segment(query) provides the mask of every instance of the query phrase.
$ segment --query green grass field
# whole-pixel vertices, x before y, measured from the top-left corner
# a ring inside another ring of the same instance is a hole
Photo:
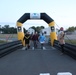
[[[4,38],[9,37],[17,38],[17,34],[0,34],[0,38]]]
[[[6,40],[0,40],[0,44],[8,42],[6,39],[8,38],[17,38],[17,34],[0,34],[0,39],[4,39]]]
[[[8,38],[6,37],[10,38],[8,37],[13,38],[17,38],[17,34],[0,34],[0,38]],[[76,39],[73,40],[69,39],[71,40],[68,39],[64,41],[67,43],[68,43],[76,45]],[[0,40],[0,43],[4,43],[8,41],[4,40],[6,41]],[[50,36],[45,36],[48,38]]]
[[[6,41],[0,40],[0,44],[5,43],[6,43]]]
[[[68,43],[76,45],[76,40],[65,40],[66,43]]]

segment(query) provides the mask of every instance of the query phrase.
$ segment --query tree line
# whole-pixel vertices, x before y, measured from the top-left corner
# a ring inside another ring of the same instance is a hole
[[[71,27],[69,27],[66,31],[70,32],[74,32],[76,29],[76,25],[75,27],[73,26]]]
[[[0,24],[0,33],[5,34],[13,34],[17,33],[17,28],[11,27],[8,25],[4,25],[2,28]]]
[[[35,32],[41,33],[39,32],[46,27],[43,26],[36,26],[38,27],[33,26],[31,27],[29,27],[35,30]],[[27,31],[24,27],[23,30],[24,28],[24,33],[28,32]]]
[[[7,34],[17,34],[17,28],[13,27],[8,26],[10,25],[4,25],[2,28],[0,24],[0,33]],[[46,27],[42,26],[36,26],[38,27],[33,26],[31,27],[29,28],[31,28],[38,32],[39,32]],[[73,27],[69,27],[68,29],[65,30],[68,32],[74,32],[76,29],[76,27],[72,26]],[[22,29],[24,29],[24,33],[26,33],[27,30],[24,28]]]
[[[13,34],[17,33],[17,28],[11,27],[8,25],[4,25],[2,28],[0,24],[0,33],[5,34]]]
[[[5,34],[17,34],[17,28],[13,27],[8,26],[10,25],[4,25],[2,28],[0,24],[0,33]],[[42,31],[40,30],[46,28],[43,26],[36,26],[38,27],[33,26],[31,27],[29,28],[31,28],[38,32]],[[23,28],[24,32],[25,34],[27,30],[26,29],[26,28]]]

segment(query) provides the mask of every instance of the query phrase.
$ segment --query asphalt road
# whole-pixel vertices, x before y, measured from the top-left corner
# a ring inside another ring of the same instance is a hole
[[[72,58],[65,54],[64,55],[60,55],[61,53],[60,51],[46,44],[46,46],[45,44],[46,50],[44,50],[40,49],[40,45],[37,49],[33,50],[32,49],[26,50],[20,49],[14,52],[10,53],[10,54],[5,56],[1,58],[0,59],[0,75],[39,75],[43,73],[48,73],[51,75],[57,75],[58,72],[70,72],[73,74],[71,75],[76,75],[76,60],[72,59]],[[45,75],[47,74],[43,74]]]

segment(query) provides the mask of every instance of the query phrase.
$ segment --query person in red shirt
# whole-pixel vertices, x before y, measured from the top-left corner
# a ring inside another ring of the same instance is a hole
[[[33,49],[36,48],[37,48],[38,39],[38,35],[37,32],[35,32],[32,37],[33,45]]]

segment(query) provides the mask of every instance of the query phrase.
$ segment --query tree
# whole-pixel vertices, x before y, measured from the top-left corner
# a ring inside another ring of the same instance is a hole
[[[41,29],[44,29],[46,27],[42,26],[41,25]]]
[[[67,30],[67,31],[72,32],[74,32],[75,28],[73,25],[71,28],[70,26]]]
[[[75,29],[76,31],[76,26]]]
[[[4,28],[9,28],[9,25],[4,25]]]
[[[36,29],[37,32],[39,33],[41,29],[41,27],[37,26]]]
[[[39,32],[46,27],[42,26],[36,26],[38,27],[33,26],[31,27],[29,28],[31,28],[35,30],[35,31],[39,33]]]
[[[29,27],[35,30],[36,32],[36,30],[35,26],[31,26],[33,27]]]
[[[11,27],[8,26],[10,25],[3,25],[5,26],[0,29],[4,34],[13,34],[17,33],[17,28]]]

